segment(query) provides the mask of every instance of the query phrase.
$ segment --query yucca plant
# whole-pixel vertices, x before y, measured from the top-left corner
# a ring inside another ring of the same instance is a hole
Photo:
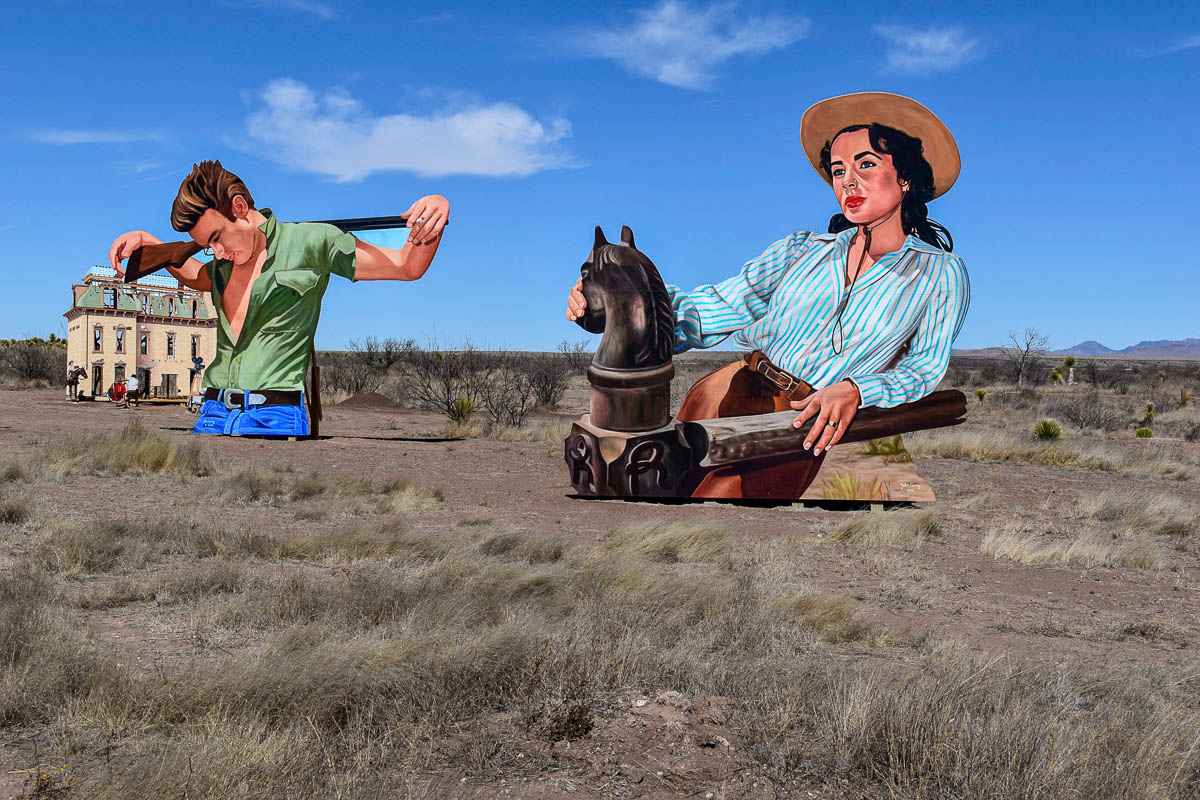
[[[1147,402],[1145,416],[1141,424],[1142,427],[1148,428],[1153,422],[1156,415],[1155,410],[1155,406],[1153,402]]]
[[[475,401],[468,397],[457,397],[453,403],[453,413],[452,422],[461,424],[469,421],[473,415],[477,407]]]
[[[1036,438],[1043,441],[1054,441],[1062,438],[1062,427],[1056,420],[1044,419],[1037,422],[1033,430],[1033,432]]]
[[[988,393],[986,389],[979,388],[974,391],[974,393],[977,398],[979,403],[983,403]]]
[[[1146,427],[1138,427],[1135,432],[1135,436],[1138,438],[1153,438],[1153,432],[1150,428]]]

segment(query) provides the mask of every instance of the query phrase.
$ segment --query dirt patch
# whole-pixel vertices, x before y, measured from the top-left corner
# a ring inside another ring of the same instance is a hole
[[[400,407],[394,401],[383,395],[376,392],[360,392],[336,404],[338,408],[359,409],[394,409]]]

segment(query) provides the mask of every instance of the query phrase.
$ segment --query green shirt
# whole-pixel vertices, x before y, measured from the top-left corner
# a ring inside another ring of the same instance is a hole
[[[278,223],[269,209],[259,209],[267,219],[259,229],[266,235],[266,258],[259,277],[254,281],[240,335],[235,339],[222,300],[234,266],[230,260],[215,259],[205,264],[218,321],[216,356],[204,374],[203,385],[207,388],[237,388],[251,390],[303,390],[323,297],[332,273],[354,281],[357,239],[331,225],[311,223]]]

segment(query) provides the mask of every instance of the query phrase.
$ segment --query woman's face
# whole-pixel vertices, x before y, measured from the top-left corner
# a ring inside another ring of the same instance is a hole
[[[903,199],[904,189],[900,184],[891,156],[872,147],[867,128],[841,134],[832,143],[830,158],[832,185],[844,216],[853,224],[867,224],[888,216]]]

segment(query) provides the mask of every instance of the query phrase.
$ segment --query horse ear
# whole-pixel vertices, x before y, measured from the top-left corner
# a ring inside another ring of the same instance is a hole
[[[636,248],[634,241],[634,236],[632,230],[627,226],[622,226],[621,243],[626,245],[632,248]]]
[[[600,225],[595,226],[595,238],[593,247],[594,249],[609,244]]]

